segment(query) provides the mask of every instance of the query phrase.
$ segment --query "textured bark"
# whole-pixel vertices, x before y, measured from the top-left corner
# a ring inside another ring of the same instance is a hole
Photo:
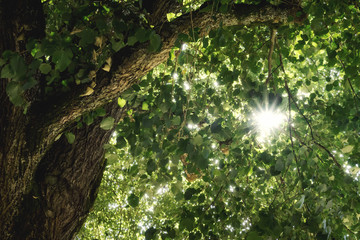
[[[14,219],[19,213],[19,205],[34,174],[34,170],[32,158],[26,146],[27,142],[26,130],[29,122],[29,116],[23,115],[23,109],[13,106],[9,100],[6,93],[6,86],[9,80],[1,79],[0,84],[0,100],[2,105],[0,109],[0,227],[0,239],[15,239],[8,230],[13,226]],[[0,55],[6,50],[16,51],[24,54],[25,59],[29,59],[29,55],[24,52],[26,42],[20,39],[35,38],[42,38],[44,34],[45,25],[41,2],[37,0],[4,0],[0,2]]]
[[[72,239],[84,221],[94,201],[104,168],[103,145],[111,137],[111,131],[105,131],[99,128],[99,120],[89,126],[78,129],[75,128],[75,118],[104,105],[108,114],[119,120],[123,113],[112,100],[135,83],[149,71],[167,59],[169,52],[174,44],[179,33],[187,32],[190,26],[201,28],[201,35],[205,35],[212,29],[219,27],[221,21],[223,26],[277,23],[286,23],[288,16],[294,12],[292,8],[271,6],[265,4],[253,6],[243,5],[236,5],[229,13],[223,14],[199,11],[184,15],[169,23],[165,21],[167,11],[180,9],[175,0],[154,0],[148,2],[146,8],[150,14],[149,18],[162,40],[162,49],[155,53],[147,52],[147,43],[125,48],[113,56],[113,64],[109,73],[102,71],[97,74],[95,92],[89,96],[81,97],[81,91],[76,89],[69,94],[56,99],[50,99],[43,103],[29,93],[26,98],[32,103],[26,116],[22,109],[11,105],[5,90],[8,80],[2,79],[0,83],[0,100],[2,104],[0,113],[0,239]],[[44,31],[44,18],[40,0],[0,0],[0,53],[8,49],[24,54],[26,59],[31,60],[24,52],[25,41],[18,41],[20,35],[24,34],[24,39],[35,38],[42,39]],[[76,135],[76,140],[72,145],[68,144],[64,136],[56,141],[57,137],[69,129]]]
[[[51,149],[44,156],[36,172],[33,184],[30,192],[26,195],[18,217],[17,222],[12,232],[15,232],[15,239],[71,239],[79,229],[83,223],[95,199],[105,165],[103,145],[108,142],[112,132],[103,130],[99,127],[100,119],[99,119],[89,126],[78,129],[74,123],[69,128],[76,136],[74,144],[69,144],[64,136],[62,137],[52,145]],[[107,112],[118,121],[121,117],[124,110],[117,108],[117,100],[108,104],[106,107]]]

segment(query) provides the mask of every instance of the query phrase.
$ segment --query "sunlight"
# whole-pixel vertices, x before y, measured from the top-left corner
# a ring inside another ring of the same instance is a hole
[[[285,115],[279,111],[277,110],[267,109],[263,109],[253,115],[253,119],[255,123],[256,129],[259,134],[258,139],[261,142],[265,142],[274,130],[280,127],[281,125],[285,120]]]

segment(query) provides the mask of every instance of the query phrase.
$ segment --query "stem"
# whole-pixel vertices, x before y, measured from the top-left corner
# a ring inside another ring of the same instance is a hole
[[[266,86],[270,80],[270,79],[272,75],[272,55],[273,53],[276,40],[276,29],[274,28],[271,29],[270,47],[270,48],[268,56],[268,77],[266,81]]]

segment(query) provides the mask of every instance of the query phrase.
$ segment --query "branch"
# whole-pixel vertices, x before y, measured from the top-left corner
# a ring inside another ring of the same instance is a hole
[[[299,169],[299,165],[296,153],[295,152],[293,139],[292,135],[291,122],[291,94],[289,89],[288,86],[286,79],[285,80],[285,87],[288,94],[288,107],[289,115],[288,119],[289,133],[291,142],[292,150],[297,167],[297,171],[301,182],[302,182],[302,176]]]
[[[314,143],[321,148],[327,152],[328,154],[333,160],[337,167],[341,169],[341,165],[339,163],[336,159],[335,157],[326,147],[314,140],[313,141]]]
[[[286,73],[284,68],[281,56],[281,53],[280,56],[280,63],[282,67],[282,71],[284,72],[285,76],[285,88],[288,94],[289,100],[289,118],[291,117],[290,112],[290,99],[292,99],[292,101],[296,107],[298,111],[303,118],[306,122],[310,129],[310,132],[312,140],[315,144],[327,152],[328,154],[333,160],[337,167],[339,167],[341,170],[341,166],[339,163],[336,159],[334,155],[324,146],[318,142],[316,140],[314,136],[312,127],[309,121],[306,116],[302,113],[294,98],[291,93],[287,83],[286,77]],[[290,137],[293,147],[293,144],[291,132],[291,126],[289,126],[290,130]]]
[[[222,185],[216,195],[214,199],[213,200],[205,210],[204,212],[207,212],[209,208],[213,205],[214,205],[220,194],[223,189],[224,185]]]
[[[96,78],[96,86],[93,93],[88,96],[81,97],[82,91],[72,91],[69,95],[58,97],[52,104],[46,103],[40,103],[32,107],[29,112],[34,116],[33,123],[38,128],[32,129],[33,133],[43,132],[44,134],[37,139],[43,139],[42,143],[37,143],[32,147],[39,152],[44,152],[57,136],[63,132],[64,128],[72,122],[78,117],[85,113],[100,107],[116,98],[123,92],[139,81],[140,78],[145,75],[152,69],[166,60],[176,40],[179,33],[187,33],[192,20],[193,26],[200,29],[200,37],[207,35],[210,30],[218,28],[221,22],[224,27],[228,26],[277,23],[286,24],[288,20],[288,16],[291,15],[292,6],[275,6],[268,4],[251,5],[237,4],[227,13],[223,14],[219,13],[203,12],[210,2],[202,6],[199,10],[192,12],[192,15],[188,14],[183,15],[171,22],[159,22],[154,28],[161,37],[162,43],[162,47],[160,51],[155,53],[150,53],[147,49],[149,43],[138,44],[133,47],[126,47],[112,56],[113,63],[110,72],[99,71]],[[165,16],[167,12],[164,8],[162,13]],[[158,16],[162,15],[157,13]]]
[[[268,81],[269,83],[271,76],[272,78],[272,56],[274,49],[276,38],[276,30],[277,29],[273,28],[271,30],[270,44],[270,48],[268,56],[268,77],[266,81],[266,85],[268,85]]]
[[[348,82],[350,86],[351,90],[352,91],[355,98],[355,101],[356,99],[359,101],[360,101],[360,97],[359,97],[354,89],[352,84],[349,78],[347,77],[346,79]],[[344,62],[340,59],[340,61],[343,67],[343,68],[345,72],[345,66]],[[356,109],[357,108],[359,107],[356,105],[356,101],[355,102]]]

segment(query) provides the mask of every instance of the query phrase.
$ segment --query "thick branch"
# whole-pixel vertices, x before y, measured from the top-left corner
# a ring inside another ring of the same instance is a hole
[[[14,234],[16,239],[34,239],[63,240],[73,239],[74,235],[82,225],[85,220],[88,213],[93,204],[97,194],[97,190],[101,180],[105,165],[104,152],[103,145],[109,141],[112,131],[105,131],[98,126],[102,118],[98,118],[93,124],[77,129],[76,124],[72,124],[70,130],[75,133],[76,137],[74,144],[69,144],[64,136],[55,142],[43,158],[36,171],[30,192],[24,196],[19,216],[15,225],[10,231]],[[116,121],[123,117],[124,109],[116,107],[117,102],[115,101],[106,106],[105,108],[109,115],[114,117]]]
[[[179,33],[187,33],[189,26],[193,25],[201,30],[200,35],[204,36],[212,29],[218,28],[220,23],[225,26],[278,23],[286,23],[289,15],[291,14],[291,8],[279,7],[261,4],[263,5],[237,5],[228,13],[224,14],[201,11],[205,6],[193,13],[184,15],[176,19],[172,22],[160,23],[155,27],[162,39],[162,47],[160,51],[155,53],[150,53],[147,49],[147,44],[140,44],[132,48],[126,48],[113,56],[113,65],[109,74],[104,72],[98,74],[97,81],[98,85],[90,96],[81,97],[79,93],[70,97],[64,97],[66,101],[55,106],[51,106],[52,110],[47,113],[47,117],[33,120],[38,123],[42,119],[44,124],[40,124],[45,138],[42,144],[37,148],[44,151],[63,130],[66,126],[84,113],[96,109],[111,100],[130,87],[149,71],[167,59],[168,55],[176,40]],[[165,11],[162,15],[166,15]]]

